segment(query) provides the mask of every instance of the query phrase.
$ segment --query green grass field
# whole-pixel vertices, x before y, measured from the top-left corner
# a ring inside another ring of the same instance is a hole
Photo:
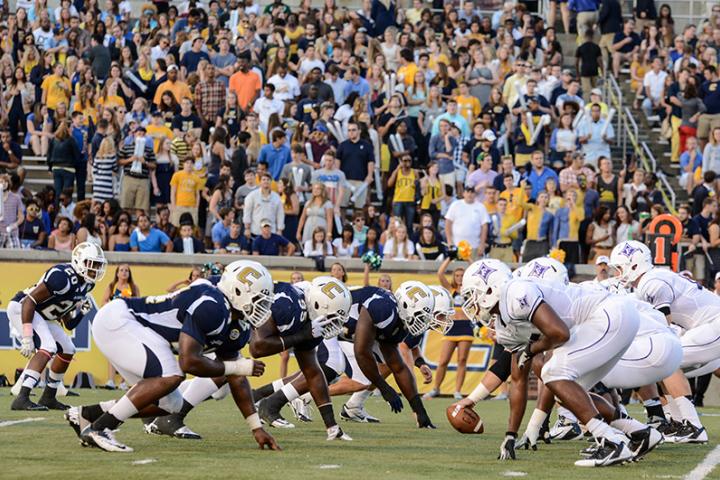
[[[520,452],[515,462],[501,462],[495,459],[504,433],[507,416],[507,402],[485,401],[476,408],[485,421],[485,434],[466,436],[457,433],[446,423],[445,410],[451,399],[436,399],[426,402],[430,414],[438,428],[435,432],[415,429],[406,401],[403,413],[395,416],[381,399],[371,398],[367,410],[382,419],[381,425],[341,423],[354,442],[327,443],[321,420],[289,430],[270,429],[285,451],[279,452],[259,452],[241,415],[230,399],[207,402],[190,414],[188,424],[205,438],[201,441],[180,440],[150,436],[144,433],[138,420],[127,422],[118,433],[118,438],[136,450],[130,454],[114,454],[79,446],[77,438],[58,412],[12,412],[9,407],[11,400],[9,389],[0,389],[0,478],[141,478],[190,478],[291,479],[340,478],[356,480],[372,477],[400,479],[499,478],[522,476],[529,478],[631,479],[681,478],[693,469],[720,440],[720,409],[705,408],[703,420],[710,433],[710,444],[705,446],[663,445],[637,464],[599,469],[582,469],[572,466],[585,442],[577,441],[543,445],[535,452]],[[81,396],[63,399],[75,404],[88,403],[117,397],[119,392],[98,391],[81,391]],[[38,421],[3,426],[3,422],[41,417]],[[645,417],[638,407],[629,410],[639,418]],[[705,478],[720,479],[720,468]],[[335,398],[337,414],[344,398]],[[285,414],[289,420],[292,416],[288,409]]]

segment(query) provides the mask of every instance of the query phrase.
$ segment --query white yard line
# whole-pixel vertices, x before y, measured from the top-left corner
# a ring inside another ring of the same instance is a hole
[[[41,417],[37,417],[33,418],[28,418],[20,420],[12,421],[8,421],[0,422],[0,428],[24,423],[39,421],[45,420],[45,418]]]
[[[702,462],[697,465],[695,469],[694,469],[685,476],[685,480],[702,480],[709,475],[712,471],[720,462],[720,446],[717,446],[704,458]]]

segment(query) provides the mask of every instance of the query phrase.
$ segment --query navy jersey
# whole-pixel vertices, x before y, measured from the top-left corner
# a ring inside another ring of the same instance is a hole
[[[272,318],[281,336],[287,336],[296,333],[300,331],[307,318],[307,312],[303,292],[289,283],[285,282],[276,282],[274,285],[274,300],[271,308]]]
[[[393,295],[386,290],[376,287],[364,287],[357,289],[351,290],[352,304],[348,321],[345,325],[344,331],[339,338],[346,341],[353,341],[361,307],[367,310],[376,329],[376,340],[388,343],[399,344],[408,334],[398,314],[396,301]]]
[[[236,320],[232,320],[230,307],[222,293],[207,280],[198,279],[188,287],[166,295],[123,299],[138,322],[153,330],[164,338],[171,344],[176,344],[179,340],[180,333],[186,333],[204,346],[204,352],[237,352],[248,343],[250,335],[250,328]]]
[[[42,318],[48,321],[58,320],[74,309],[78,304],[82,302],[93,289],[96,284],[85,281],[74,269],[69,263],[57,265],[46,271],[37,284],[23,291],[17,293],[12,300],[19,302],[41,283],[45,284],[51,295],[48,299],[37,304],[35,310]]]
[[[424,334],[418,335],[419,336],[414,336],[408,333],[406,337],[403,339],[403,343],[410,349],[412,349],[419,346],[422,341],[424,337]]]

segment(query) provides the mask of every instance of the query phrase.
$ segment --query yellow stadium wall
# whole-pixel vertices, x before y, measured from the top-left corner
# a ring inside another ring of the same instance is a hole
[[[52,264],[48,263],[0,262],[0,270],[2,277],[0,284],[0,309],[5,309],[11,298],[19,291],[35,283]],[[133,277],[141,290],[141,295],[155,295],[165,293],[168,286],[177,281],[187,278],[191,267],[140,265],[131,266]],[[97,385],[103,385],[107,379],[107,362],[93,342],[89,351],[78,352],[66,376],[66,383],[71,382],[77,372],[86,371],[92,374]],[[479,382],[490,364],[492,345],[484,340],[476,339],[472,347],[468,363],[468,371],[462,392],[467,393]],[[12,380],[15,369],[24,367],[26,361],[17,350],[0,349],[0,372],[6,375]],[[441,346],[441,336],[431,331],[421,345],[424,356],[433,369],[438,360]],[[264,377],[250,379],[253,385],[265,384],[279,376],[279,356],[264,359],[267,365]],[[406,280],[417,280],[432,284],[438,283],[434,274],[400,273],[391,273],[395,287]],[[101,307],[104,292],[114,275],[115,266],[111,264],[105,277],[92,293],[96,302]],[[455,357],[453,357],[441,389],[442,393],[452,394],[455,390]],[[278,281],[289,281],[292,270],[272,270],[273,278]],[[349,286],[362,284],[362,274],[358,272],[350,272],[348,282]],[[305,279],[309,281],[320,273],[304,271]],[[289,372],[296,370],[296,363],[291,356]],[[420,392],[428,391],[432,386],[419,384]],[[371,273],[371,284],[376,284],[378,275]]]

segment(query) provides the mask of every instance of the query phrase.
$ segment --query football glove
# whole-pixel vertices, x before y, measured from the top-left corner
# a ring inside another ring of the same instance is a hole
[[[508,460],[510,459],[515,460],[516,458],[515,449],[516,433],[512,432],[506,432],[506,435],[502,443],[500,448],[500,452],[498,458],[500,460]]]
[[[421,411],[416,413],[416,416],[418,428],[436,429],[436,426],[432,422],[424,409]]]
[[[393,413],[398,413],[402,411],[403,407],[403,403],[401,398],[397,392],[391,387],[387,384],[386,384],[379,388],[381,392],[383,399],[389,403]]]
[[[79,305],[79,312],[83,317],[88,314],[92,310],[93,306],[92,300],[91,299],[86,297]]]
[[[532,343],[528,343],[522,351],[520,351],[517,361],[517,365],[519,369],[523,369],[527,363],[531,360],[534,355],[531,352],[531,347]]]
[[[33,337],[26,336],[22,338],[21,343],[21,347],[20,352],[24,357],[29,358],[33,355],[35,349],[34,346]]]

